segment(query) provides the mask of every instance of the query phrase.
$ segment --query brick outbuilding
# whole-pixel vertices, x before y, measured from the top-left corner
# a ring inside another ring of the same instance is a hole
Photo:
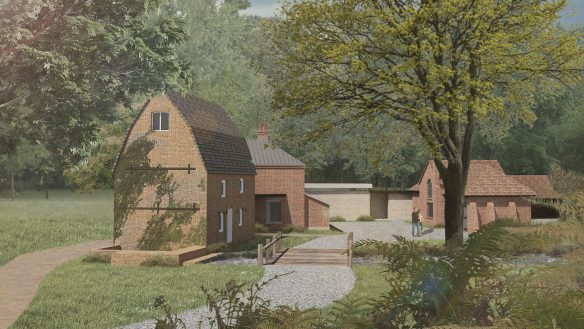
[[[116,165],[114,195],[114,240],[125,249],[158,250],[172,250],[193,245],[207,245],[220,242],[244,241],[253,238],[255,211],[255,169],[245,139],[226,113],[220,106],[192,96],[183,96],[175,92],[170,91],[148,101],[130,128]]]
[[[280,148],[274,146],[269,142],[267,126],[263,123],[257,131],[258,139],[248,139],[247,143],[257,172],[255,179],[255,192],[256,222],[265,225],[271,230],[277,230],[289,225],[293,225],[302,228],[328,228],[328,203],[306,194],[304,189],[305,179],[305,164]]]
[[[519,182],[511,176],[507,176],[497,160],[471,160],[465,194],[465,229],[469,232],[474,232],[484,225],[500,218],[514,218],[523,223],[529,223],[531,219],[531,205],[526,198],[536,196],[536,192],[531,188]],[[434,162],[429,160],[417,184],[410,189],[413,193],[412,203],[414,207],[421,210],[424,225],[437,225],[444,224],[444,187],[437,168]],[[446,161],[442,162],[447,165]]]

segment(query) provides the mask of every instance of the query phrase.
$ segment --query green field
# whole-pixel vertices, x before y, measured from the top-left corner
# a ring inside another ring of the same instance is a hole
[[[76,260],[60,266],[44,279],[33,301],[24,313],[10,328],[65,328],[69,329],[82,328],[101,328],[108,329],[152,318],[153,314],[151,305],[155,297],[164,295],[172,307],[179,312],[205,305],[206,300],[201,290],[201,286],[211,289],[224,287],[229,280],[245,283],[257,282],[263,276],[263,269],[257,266],[215,265],[200,264],[188,267],[155,267],[121,268],[101,263],[87,263],[80,260]]]
[[[0,266],[21,254],[33,251],[74,244],[87,241],[110,238],[112,233],[113,201],[113,194],[111,190],[97,190],[92,193],[78,193],[67,190],[50,190],[48,199],[44,199],[44,191],[28,191],[18,194],[16,199],[12,201],[8,198],[0,198]]]

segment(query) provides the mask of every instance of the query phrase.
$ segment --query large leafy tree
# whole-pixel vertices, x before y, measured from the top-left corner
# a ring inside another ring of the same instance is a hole
[[[268,39],[261,18],[239,14],[240,10],[249,7],[249,1],[185,0],[177,0],[174,6],[186,23],[186,29],[191,35],[179,50],[180,57],[191,65],[193,80],[191,93],[222,105],[236,123],[244,135],[252,136],[259,121],[267,121],[273,92],[264,66],[263,55],[268,47],[266,41]]]
[[[132,95],[149,93],[179,86],[188,80],[188,72],[178,58],[176,48],[187,36],[181,19],[175,14],[160,10],[165,0],[132,0],[126,1],[104,0],[97,1],[81,0],[9,0],[0,7],[0,154],[14,153],[21,136],[32,142],[42,141],[51,153],[65,157],[76,149],[85,147],[94,140],[99,129],[98,122],[113,120],[116,106],[120,104],[129,104]]]
[[[446,241],[461,243],[463,239],[463,203],[476,124],[490,113],[515,113],[524,120],[532,120],[530,108],[534,94],[553,87],[560,82],[580,79],[582,52],[577,43],[577,35],[561,29],[556,25],[560,10],[565,6],[565,0],[484,0],[452,0],[448,1],[430,0],[343,1],[310,0],[285,4],[283,8],[284,19],[275,25],[274,43],[280,54],[286,81],[277,93],[276,102],[290,117],[319,112],[319,130],[334,130],[337,116],[344,123],[374,120],[395,120],[412,124],[431,149],[445,187]],[[443,158],[448,160],[446,167],[442,162]]]

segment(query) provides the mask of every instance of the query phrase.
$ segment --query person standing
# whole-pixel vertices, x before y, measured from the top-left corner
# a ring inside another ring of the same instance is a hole
[[[423,219],[422,214],[420,210],[418,210],[418,232],[417,236],[420,237],[422,236],[422,223]]]
[[[420,210],[415,207],[414,208],[412,214],[412,219],[411,217],[412,223],[412,236],[415,237],[420,236],[420,225],[419,227],[420,221],[420,216],[421,218]]]

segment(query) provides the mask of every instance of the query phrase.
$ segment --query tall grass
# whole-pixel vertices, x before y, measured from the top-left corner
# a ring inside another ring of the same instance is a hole
[[[231,280],[249,284],[258,281],[262,275],[262,268],[255,266],[220,265],[203,264],[187,267],[152,267],[122,268],[100,263],[88,263],[77,260],[60,266],[46,277],[32,303],[18,320],[13,325],[10,329],[38,328],[36,329],[61,328],[73,329],[80,328],[109,329],[152,318],[151,304],[157,296],[164,295],[175,311],[179,312],[205,305],[205,298],[201,288],[203,286],[209,289],[223,287]]]
[[[19,194],[13,202],[8,198],[0,198],[0,266],[21,254],[33,251],[62,246],[99,239],[107,239],[112,236],[113,196],[111,190],[97,190],[92,193],[83,194],[64,190],[50,190],[49,199],[45,199],[43,191],[27,191]]]

